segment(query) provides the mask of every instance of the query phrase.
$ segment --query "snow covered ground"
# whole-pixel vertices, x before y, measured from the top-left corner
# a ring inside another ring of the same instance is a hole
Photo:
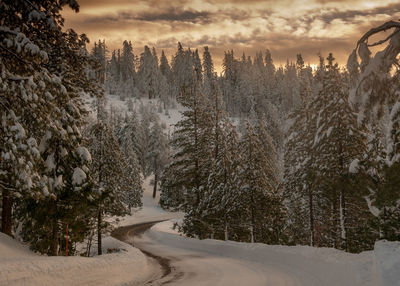
[[[164,110],[160,113],[157,106],[158,106],[157,100],[145,98],[135,99],[134,97],[133,102],[133,107],[135,110],[137,115],[140,116],[139,108],[142,103],[145,106],[151,106],[160,119],[160,124],[165,123],[166,127],[165,133],[168,135],[172,133],[174,129],[174,125],[182,118],[181,113],[184,109],[179,103],[175,103],[176,107],[174,108],[169,108],[167,115]],[[106,94],[106,107],[107,111],[111,111],[111,109],[119,113],[123,116],[127,113],[129,115],[132,113],[128,111],[127,102],[127,98],[125,101],[120,99],[119,95],[114,95]],[[92,111],[89,115],[92,119],[96,118],[96,113],[94,105],[94,99],[88,96],[84,96],[83,100],[88,110]]]
[[[106,254],[107,249],[120,248],[121,252],[92,257],[53,257],[41,256],[33,253],[16,241],[1,233],[0,234],[0,285],[89,285],[119,285],[129,282],[134,282],[133,285],[141,285],[140,282],[146,280],[151,270],[148,266],[147,260],[144,254],[137,249],[127,244],[121,242],[110,237],[105,238],[104,243],[103,250]]]
[[[175,279],[169,285],[308,285],[360,285],[393,286],[400,285],[400,242],[378,242],[374,251],[365,252],[360,254],[349,254],[334,249],[299,246],[293,247],[218,241],[190,239],[180,235],[172,228],[173,222],[181,218],[183,214],[166,212],[159,208],[151,197],[152,187],[145,181],[144,206],[142,210],[122,220],[121,225],[173,218],[155,225],[142,236],[133,238],[135,245],[154,254],[169,259],[175,271]],[[117,248],[124,249],[120,252],[87,258],[83,257],[49,257],[36,255],[20,244],[4,235],[0,234],[0,285],[143,285],[143,281],[147,281],[153,271],[160,271],[138,249],[109,237],[104,240],[104,253],[108,249]],[[150,285],[159,285],[164,281],[157,281]]]
[[[182,236],[172,229],[173,222],[181,220],[184,214],[164,211],[158,206],[159,192],[155,200],[152,197],[152,188],[149,176],[144,183],[143,207],[130,215],[119,219],[119,226],[125,226],[147,222],[167,220],[156,224],[143,235],[132,238],[135,246],[158,256],[168,259],[174,270],[171,277],[155,281],[148,285],[157,285],[170,280],[169,285],[252,285],[304,285],[308,286],[325,285],[400,286],[400,242],[377,242],[374,250],[355,255],[333,249],[302,246],[293,247],[218,241],[192,239]],[[104,254],[109,249],[120,248],[120,252],[91,257],[48,257],[34,254],[18,242],[0,233],[0,285],[142,285],[154,276],[153,272],[160,271],[155,262],[146,256],[138,249],[110,237],[105,238],[103,244]],[[180,118],[178,109],[169,111],[170,116],[159,114],[170,130]],[[109,97],[109,104],[126,110],[125,104],[116,97]]]

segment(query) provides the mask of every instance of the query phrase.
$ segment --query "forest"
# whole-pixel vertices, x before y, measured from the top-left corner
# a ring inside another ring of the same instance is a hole
[[[334,248],[355,253],[372,249],[376,240],[400,241],[400,148],[399,54],[400,50],[400,21],[390,21],[372,28],[357,41],[345,67],[337,64],[333,53],[316,55],[319,65],[306,64],[300,52],[296,61],[276,66],[268,47],[252,56],[228,50],[224,53],[222,73],[216,72],[210,47],[190,48],[178,43],[175,53],[169,61],[163,50],[159,58],[155,48],[145,46],[142,53],[134,55],[132,42],[127,39],[118,50],[109,51],[105,40],[97,40],[89,50],[89,38],[70,29],[64,31],[61,10],[65,4],[78,11],[77,1],[0,1],[0,154],[1,231],[11,236],[18,236],[37,252],[52,255],[75,254],[78,245],[84,243],[88,254],[95,240],[101,255],[102,234],[113,230],[112,217],[127,215],[142,205],[142,181],[153,174],[154,196],[159,191],[161,208],[186,213],[183,222],[176,226],[185,236],[277,245],[305,245]],[[157,114],[167,114],[171,108],[181,109],[181,118],[169,134]],[[109,95],[115,95],[126,102],[129,114],[105,108]],[[155,103],[156,108],[135,104],[142,97]],[[66,250],[66,225],[73,230]],[[84,97],[93,98],[92,107],[85,104]]]

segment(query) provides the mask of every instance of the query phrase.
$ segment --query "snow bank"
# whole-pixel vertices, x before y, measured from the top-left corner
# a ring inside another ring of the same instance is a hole
[[[20,257],[33,256],[34,258],[35,254],[30,251],[27,246],[21,244],[15,240],[12,239],[3,233],[0,232],[0,263],[5,259],[14,259]],[[0,278],[1,280],[1,275]]]
[[[152,231],[168,233],[176,235],[181,235],[183,234],[179,233],[177,229],[174,229],[174,225],[175,223],[182,224],[182,219],[172,219],[170,220],[155,224],[151,229]]]
[[[121,285],[129,282],[134,285],[138,285],[147,278],[148,270],[146,257],[138,249],[109,237],[104,239],[104,249],[106,253],[108,248],[121,248],[120,252],[88,258],[84,257],[49,257],[37,255],[31,252],[25,247],[5,235],[0,233],[0,285],[99,285]]]
[[[375,273],[378,279],[377,285],[388,286],[400,285],[400,242],[391,242],[383,240],[375,243],[374,253],[375,257]]]

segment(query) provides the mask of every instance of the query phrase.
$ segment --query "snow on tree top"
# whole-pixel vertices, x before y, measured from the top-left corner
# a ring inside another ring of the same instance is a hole
[[[358,173],[359,167],[359,161],[358,159],[354,159],[351,163],[349,167],[349,172],[355,174],[353,173]]]
[[[77,167],[74,170],[72,179],[72,183],[75,185],[80,185],[85,181],[87,177],[85,173],[81,168]]]
[[[76,151],[77,153],[80,157],[84,163],[91,163],[92,159],[90,153],[87,148],[83,147],[84,146],[79,146]]]

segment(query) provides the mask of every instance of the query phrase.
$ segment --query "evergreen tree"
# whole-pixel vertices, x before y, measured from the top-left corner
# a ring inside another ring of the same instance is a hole
[[[120,85],[119,81],[120,77],[120,72],[119,59],[115,50],[113,52],[112,50],[111,58],[108,67],[107,71],[106,84],[106,90],[111,94],[115,94],[119,89],[119,85]]]
[[[136,77],[135,62],[135,57],[133,53],[133,47],[131,41],[124,41],[121,55],[117,58],[119,58],[119,84],[123,90],[119,91],[124,95],[134,96],[132,92],[134,89]]]
[[[62,31],[63,19],[60,12],[63,5],[49,1],[12,3],[7,1],[0,4],[1,14],[3,15],[1,32],[8,43],[2,49],[2,77],[7,81],[13,78],[22,83],[16,90],[21,92],[22,100],[29,102],[32,113],[20,114],[21,110],[3,109],[7,111],[1,114],[3,126],[10,124],[12,133],[18,131],[20,140],[27,138],[25,150],[36,156],[35,141],[40,141],[39,151],[44,163],[43,167],[33,160],[25,161],[31,170],[21,170],[21,174],[32,188],[38,169],[41,176],[41,184],[36,186],[42,190],[44,197],[20,196],[17,207],[19,213],[25,213],[21,219],[23,226],[22,236],[37,250],[55,255],[63,250],[59,248],[61,227],[68,223],[80,224],[87,213],[82,211],[88,204],[92,196],[90,185],[90,176],[88,172],[85,148],[81,147],[81,138],[79,130],[82,123],[84,111],[79,97],[81,92],[98,95],[102,90],[89,77],[87,71],[92,63],[85,48],[88,41],[85,35],[78,36],[73,30]],[[3,215],[10,219],[12,208],[8,207],[10,195],[5,195],[6,202],[3,206]],[[8,177],[15,182],[6,180],[4,185],[19,184],[18,189],[23,189],[23,182],[17,182],[13,176]],[[83,239],[82,233],[76,228],[77,236],[73,243]],[[75,1],[67,4],[77,12],[79,7]],[[70,217],[79,212],[83,213],[73,221]],[[46,218],[39,215],[44,209],[48,210]],[[24,80],[28,80],[29,88],[24,91]],[[23,123],[31,116],[35,119],[28,124]],[[19,115],[20,127],[12,114]],[[34,243],[40,236],[43,244],[39,245]],[[29,65],[21,56],[32,59]],[[3,228],[7,233],[11,228],[7,225]],[[28,136],[23,136],[24,130],[28,131]],[[35,114],[35,110],[41,110],[41,113]],[[24,33],[19,31],[24,26]],[[21,45],[25,46],[22,52]],[[32,89],[38,92],[31,93]],[[13,154],[9,153],[11,160]],[[7,103],[7,99],[1,102]],[[34,223],[37,227],[33,228]]]
[[[206,193],[201,203],[198,208],[197,212],[202,214],[201,219],[206,227],[202,230],[205,235],[209,233],[213,238],[226,239],[238,237],[238,225],[241,221],[241,215],[243,211],[240,201],[240,189],[239,172],[240,168],[239,143],[238,135],[234,127],[226,117],[221,123],[220,146],[219,151],[213,161],[207,184]]]
[[[154,47],[152,53],[149,47],[145,45],[143,52],[140,57],[140,62],[138,74],[141,84],[141,89],[144,94],[147,94],[149,99],[158,98],[160,93],[159,85],[159,81],[160,73],[158,66],[158,58],[156,54]]]
[[[240,174],[242,202],[246,210],[243,216],[247,221],[250,231],[250,242],[260,241],[268,243],[277,243],[280,239],[284,224],[284,217],[282,201],[278,193],[277,186],[276,171],[269,160],[268,160],[264,151],[261,147],[261,143],[251,124],[247,122],[246,132],[243,136],[240,147],[242,160],[242,169]]]
[[[87,129],[87,135],[89,148],[93,157],[93,162],[91,166],[91,171],[95,184],[95,189],[100,199],[97,210],[98,255],[102,255],[102,234],[105,224],[103,221],[103,215],[106,214],[121,216],[129,213],[129,207],[141,205],[140,198],[141,193],[139,189],[134,189],[135,183],[132,176],[130,167],[128,163],[125,159],[125,155],[120,148],[112,129],[106,124],[106,116],[100,102],[99,101],[98,116],[98,121]]]
[[[381,126],[386,132],[375,134],[381,142],[384,142],[383,147],[386,158],[384,166],[377,166],[375,173],[369,175],[374,184],[370,198],[370,208],[374,214],[378,216],[379,221],[378,230],[381,238],[392,240],[399,240],[399,223],[400,212],[397,177],[399,165],[398,161],[399,157],[398,143],[399,139],[399,97],[397,92],[399,85],[399,72],[392,73],[393,68],[399,64],[398,56],[400,52],[398,40],[399,21],[389,21],[366,32],[359,40],[355,49],[349,57],[347,65],[350,72],[351,85],[350,99],[357,109],[359,122],[365,122],[372,126]],[[389,29],[394,29],[393,33],[386,37],[384,41],[380,41],[370,44],[369,40],[373,37],[378,36]],[[375,152],[375,158],[371,158],[372,163],[381,162],[382,153]],[[369,49],[372,44],[378,51],[373,55]],[[385,42],[388,45],[382,46]]]
[[[124,154],[124,157],[127,163],[127,176],[129,176],[131,183],[131,185],[128,191],[124,193],[123,198],[125,202],[128,206],[130,210],[132,207],[141,206],[141,199],[143,191],[142,184],[141,168],[135,152],[134,143],[132,140],[132,137],[126,137],[126,141],[124,143],[122,150]]]
[[[362,219],[362,212],[367,206],[362,198],[364,190],[357,189],[349,173],[349,166],[353,160],[360,160],[366,148],[364,135],[357,122],[357,117],[347,100],[348,94],[348,87],[346,81],[339,72],[337,64],[333,63],[334,59],[331,53],[327,58],[328,64],[319,98],[319,115],[317,119],[317,130],[314,143],[317,151],[316,164],[321,176],[323,176],[325,183],[329,182],[324,188],[324,197],[328,199],[328,207],[331,206],[331,213],[330,218],[332,226],[330,229],[332,233],[331,242],[335,247],[340,247],[346,250],[352,247],[351,244],[356,237],[349,237],[351,229],[357,225],[357,221]],[[340,238],[337,236],[340,228]],[[352,235],[357,236],[356,231]]]
[[[154,181],[153,198],[157,197],[156,196],[157,186],[163,170],[169,159],[169,148],[168,144],[167,139],[160,126],[157,120],[153,125],[150,132],[149,141],[149,149],[147,155],[148,165],[149,171],[154,173]]]
[[[145,171],[144,168],[145,164],[144,159],[146,152],[143,148],[144,144],[143,142],[144,134],[142,127],[135,111],[130,114],[132,115],[126,117],[124,123],[116,131],[116,136],[120,145],[122,149],[126,154],[130,150],[134,151],[136,155],[136,159],[138,160],[141,172],[143,175]]]
[[[194,71],[194,65],[193,54],[190,49],[184,50],[181,44],[182,43],[178,43],[178,50],[173,58],[172,65],[172,71],[175,85],[176,93],[176,97],[178,101],[183,97],[188,95],[193,94],[193,88],[195,84],[196,79],[201,71],[201,70]]]
[[[316,117],[313,110],[312,97],[310,83],[306,78],[300,77],[300,95],[302,99],[302,105],[291,114],[289,118],[292,124],[289,130],[285,145],[285,172],[284,176],[285,180],[285,195],[287,199],[290,237],[292,237],[292,242],[305,244],[316,245],[316,219],[318,215],[316,213],[316,202],[318,196],[316,171],[314,163],[315,151],[313,147],[314,135],[316,131]],[[307,219],[305,224],[304,220],[305,216]]]
[[[203,61],[204,72],[203,79],[202,92],[208,97],[210,102],[214,102],[214,98],[212,98],[212,95],[215,94],[216,90],[216,75],[214,71],[214,66],[211,55],[207,46],[205,48],[204,46]]]
[[[163,76],[159,75],[159,79],[160,99],[163,102],[164,106],[164,110],[168,106],[169,106],[174,94],[173,87],[173,76],[172,71],[167,59],[163,50],[162,51],[162,52],[160,60],[160,64],[159,68],[162,75]]]
[[[106,72],[107,58],[106,60],[107,51],[105,43],[105,40],[101,41],[102,40],[98,40],[98,43],[95,42],[94,46],[91,53],[98,65],[98,68],[96,69],[96,73],[95,77],[99,82],[100,83],[104,85],[106,82]]]
[[[172,140],[172,144],[174,151],[172,158],[172,162],[164,173],[164,177],[168,176],[168,179],[162,179],[160,203],[162,207],[166,208],[177,207],[179,202],[184,201],[183,209],[187,211],[196,209],[203,197],[204,190],[208,176],[210,160],[211,155],[209,151],[208,144],[212,127],[211,117],[207,108],[208,105],[205,96],[199,92],[198,87],[193,87],[193,93],[182,96],[182,104],[186,109],[182,114],[183,118],[175,126],[175,130]],[[171,198],[177,199],[171,202]],[[193,214],[187,213],[190,217]],[[199,234],[198,229],[195,233]]]

